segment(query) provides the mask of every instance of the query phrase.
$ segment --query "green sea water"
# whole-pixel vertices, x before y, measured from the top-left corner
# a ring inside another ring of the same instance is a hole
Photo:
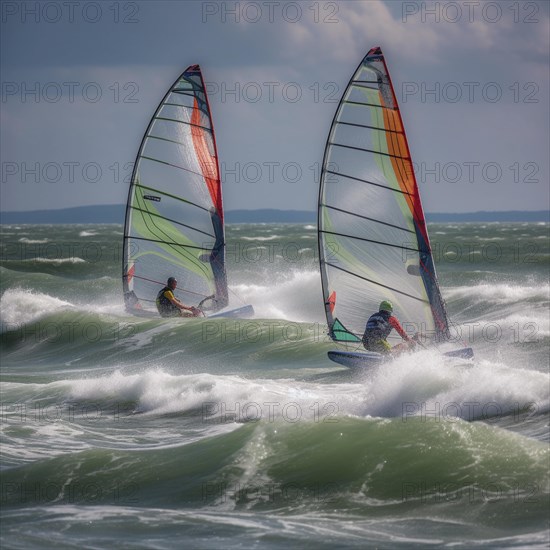
[[[445,546],[503,548],[548,547],[549,486],[549,412],[549,225],[544,223],[430,224],[437,271],[457,342],[474,348],[474,363],[446,362],[434,349],[403,356],[375,371],[356,373],[330,362],[325,353],[334,347],[326,335],[314,225],[302,224],[243,224],[227,226],[227,255],[231,305],[251,304],[257,313],[253,319],[137,319],[125,313],[121,296],[122,227],[118,225],[2,226],[1,273],[1,540],[2,548],[420,548]]]

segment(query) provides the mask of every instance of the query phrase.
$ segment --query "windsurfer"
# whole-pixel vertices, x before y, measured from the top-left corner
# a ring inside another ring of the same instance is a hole
[[[186,317],[194,317],[198,316],[202,313],[199,309],[192,306],[187,306],[177,299],[175,297],[173,292],[177,286],[177,281],[173,276],[167,279],[167,284],[158,294],[156,300],[156,305],[160,315],[163,317],[175,317],[179,316]]]
[[[362,340],[364,346],[367,350],[385,354],[392,353],[399,353],[411,347],[415,346],[416,342],[407,335],[396,317],[392,315],[393,309],[391,302],[385,300],[380,303],[378,312],[369,317]],[[392,348],[386,339],[394,328],[405,341],[405,343],[399,344]]]

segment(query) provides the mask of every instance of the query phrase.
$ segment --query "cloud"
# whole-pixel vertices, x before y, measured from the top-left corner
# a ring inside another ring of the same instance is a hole
[[[456,104],[417,95],[400,102],[413,153],[425,158],[444,158],[448,149],[460,159],[505,162],[515,154],[518,161],[537,160],[547,180],[547,158],[540,152],[548,142],[548,3],[527,3],[538,8],[538,23],[514,23],[513,3],[503,4],[503,16],[496,24],[483,20],[435,23],[423,20],[420,14],[403,18],[403,2],[385,2],[370,1],[302,3],[302,18],[294,24],[276,14],[273,23],[265,18],[256,23],[221,21],[219,15],[203,23],[199,3],[167,3],[143,4],[138,25],[76,24],[71,27],[60,25],[29,25],[3,35],[3,81],[20,83],[80,82],[74,102],[68,102],[65,94],[59,103],[24,101],[12,96],[2,106],[2,155],[8,161],[98,161],[105,171],[101,189],[92,185],[58,186],[52,183],[39,197],[13,185],[15,208],[35,200],[34,208],[61,200],[79,205],[79,200],[92,202],[101,197],[106,202],[122,202],[127,187],[120,182],[113,186],[111,165],[132,161],[149,118],[170,84],[187,65],[200,63],[211,89],[210,96],[221,159],[231,167],[240,162],[300,162],[305,175],[300,185],[287,183],[295,208],[306,208],[315,203],[316,184],[309,166],[320,162],[330,122],[350,75],[371,46],[380,45],[385,52],[398,97],[405,81],[433,87],[434,83],[458,83],[466,97],[465,82],[478,82],[475,104],[463,99]],[[228,189],[227,200],[246,199],[248,208],[284,203],[278,183],[242,185]],[[479,200],[475,187],[464,187],[452,195],[460,194],[460,208],[491,206]],[[484,84],[494,81],[501,86],[504,98],[493,105],[479,96]],[[89,81],[101,85],[103,97],[97,104],[83,99],[80,90]],[[522,200],[535,204],[546,196],[537,185],[524,189]],[[502,199],[502,208],[512,208],[519,195],[519,186]],[[292,88],[284,85],[298,83],[302,96],[298,102],[288,101]],[[439,190],[432,196],[434,210],[449,202]],[[125,102],[132,90],[124,85],[134,82],[138,86],[137,103]],[[536,103],[524,105],[523,98],[537,86]],[[520,92],[520,101],[514,101],[514,89]],[[407,4],[434,6],[425,1]],[[337,5],[337,13],[326,8]]]

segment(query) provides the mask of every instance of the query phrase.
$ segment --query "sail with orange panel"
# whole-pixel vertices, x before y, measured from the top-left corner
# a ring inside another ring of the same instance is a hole
[[[402,119],[383,53],[378,46],[368,52],[353,75],[343,95],[333,120],[324,154],[318,208],[318,229],[321,273],[326,316],[331,337],[337,342],[360,343],[369,316],[377,311],[381,301],[388,300],[393,303],[394,311],[407,332],[421,334],[425,340],[441,341],[449,338],[449,322],[438,283],[424,215]]]
[[[170,276],[178,279],[177,297],[186,304],[198,305],[205,310],[217,311],[228,305],[228,293],[225,263],[224,217],[218,158],[212,118],[200,66],[194,65],[187,68],[170,88],[158,107],[147,128],[136,159],[128,197],[124,235],[123,282],[126,307],[131,312],[147,311],[156,312],[155,298]]]

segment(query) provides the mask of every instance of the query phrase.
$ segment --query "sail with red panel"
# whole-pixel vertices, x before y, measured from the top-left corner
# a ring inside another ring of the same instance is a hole
[[[318,229],[321,273],[326,314],[331,337],[337,342],[360,343],[369,316],[377,311],[382,300],[391,300],[396,315],[409,333],[419,332],[425,340],[441,341],[449,338],[449,323],[437,280],[426,224],[408,145],[397,101],[382,51],[378,46],[369,51],[351,78],[335,114],[325,149],[321,178],[318,211]]]
[[[177,297],[184,303],[215,311],[225,307],[229,301],[225,265],[224,219],[220,175],[213,123],[200,66],[194,65],[187,68],[170,88],[151,119],[142,141],[134,167],[128,199],[124,235],[123,282],[126,307],[131,312],[147,311],[156,312],[155,299],[169,277],[178,279]]]

